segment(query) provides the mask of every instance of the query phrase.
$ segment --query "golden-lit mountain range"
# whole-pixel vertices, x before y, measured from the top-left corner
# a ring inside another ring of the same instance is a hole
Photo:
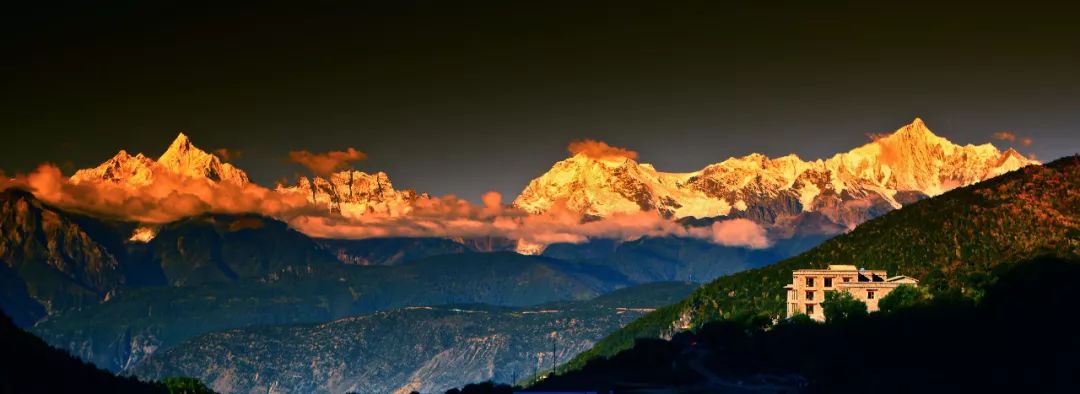
[[[806,212],[819,212],[838,225],[853,227],[871,217],[926,196],[935,196],[956,187],[971,184],[1038,162],[1024,157],[1014,150],[1000,151],[991,144],[960,146],[934,134],[917,117],[912,123],[862,146],[826,159],[805,161],[794,155],[772,158],[756,153],[711,164],[698,171],[686,173],[663,172],[624,154],[592,155],[582,152],[555,164],[551,170],[531,182],[513,203],[517,206],[534,213],[544,212],[560,204],[586,215],[598,217],[640,210],[653,211],[670,218],[729,216],[747,217],[766,225]]]
[[[143,189],[158,193],[140,205],[153,215],[158,201],[171,201],[172,216],[183,217],[186,212],[253,212],[282,218],[310,235],[348,237],[393,236],[439,236],[460,238],[496,236],[521,241],[518,250],[539,251],[550,242],[578,242],[585,238],[610,236],[632,238],[644,235],[686,235],[722,241],[720,236],[642,220],[676,221],[693,226],[705,226],[717,220],[744,220],[737,229],[768,231],[769,237],[786,237],[799,232],[830,234],[848,230],[867,220],[917,200],[1037,163],[1011,149],[1002,151],[990,144],[960,146],[935,134],[917,117],[912,123],[857,148],[822,159],[807,161],[793,155],[771,158],[757,153],[725,160],[688,173],[665,172],[638,161],[636,152],[595,141],[578,141],[570,145],[571,155],[531,182],[510,205],[503,205],[500,196],[486,197],[482,207],[461,200],[394,188],[387,174],[346,170],[298,177],[295,184],[265,188],[250,182],[244,171],[197,147],[182,133],[157,160],[123,151],[95,168],[79,170],[69,180],[76,185],[100,184],[123,189],[125,198],[146,194]],[[567,217],[584,222],[618,217],[608,224],[579,229]],[[759,236],[753,242],[737,241],[756,248],[768,244]],[[186,188],[194,188],[189,199],[176,198]],[[324,212],[316,220],[301,216],[314,211]],[[362,153],[350,150],[348,157],[363,157]],[[619,231],[630,224],[637,226],[633,231]],[[545,216],[544,220],[525,220],[529,216]],[[113,202],[121,209],[127,201]],[[168,180],[167,187],[153,185]],[[99,194],[108,197],[115,190]]]

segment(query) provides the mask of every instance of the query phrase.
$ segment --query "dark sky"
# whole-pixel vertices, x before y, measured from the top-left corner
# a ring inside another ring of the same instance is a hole
[[[246,153],[235,163],[263,184],[303,171],[284,159],[290,150],[360,149],[371,156],[358,169],[387,171],[396,185],[439,194],[452,193],[475,200],[486,190],[502,191],[509,201],[529,181],[566,155],[565,146],[572,139],[593,138],[640,151],[641,159],[664,170],[685,171],[749,152],[818,158],[865,143],[867,133],[890,131],[920,115],[937,133],[959,143],[985,143],[996,130],[1033,138],[1028,151],[1048,160],[1080,150],[1080,25],[1073,10],[1042,8],[994,8],[984,5],[942,7],[915,1],[852,5],[835,1],[764,2],[661,2],[644,6],[627,2],[586,2],[512,1],[496,3],[457,1],[426,2],[387,0],[334,8],[293,1],[281,6],[170,5],[166,2],[80,2],[70,6],[55,2],[33,9],[6,9],[2,12],[2,80],[0,169],[22,172],[44,161],[66,164],[68,170],[95,165],[122,148],[157,156],[181,129],[203,148],[238,148]]]

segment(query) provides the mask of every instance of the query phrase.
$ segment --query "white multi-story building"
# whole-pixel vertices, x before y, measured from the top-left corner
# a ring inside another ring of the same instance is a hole
[[[785,287],[787,291],[787,317],[802,313],[822,322],[825,318],[821,305],[827,291],[846,291],[866,304],[869,312],[878,311],[878,300],[902,284],[917,286],[918,280],[905,276],[888,277],[885,270],[869,270],[857,268],[853,265],[829,265],[827,269],[803,269],[793,271],[793,282]]]

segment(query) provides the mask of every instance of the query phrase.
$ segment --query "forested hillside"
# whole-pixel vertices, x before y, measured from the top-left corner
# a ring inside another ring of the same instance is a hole
[[[592,359],[580,369],[544,379],[529,389],[539,391],[588,391],[630,393],[802,392],[817,393],[1074,392],[1080,351],[1080,336],[1075,329],[1078,318],[1062,311],[1070,308],[1074,277],[1080,275],[1080,260],[1043,257],[1003,265],[980,300],[947,293],[867,315],[828,316],[828,323],[816,323],[804,317],[773,323],[763,316],[741,319],[711,321],[693,331],[678,332],[671,340],[640,338],[633,347],[612,357]]]

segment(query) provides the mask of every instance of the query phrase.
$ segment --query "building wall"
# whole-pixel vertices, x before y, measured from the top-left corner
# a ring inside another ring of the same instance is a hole
[[[794,272],[793,277],[793,290],[788,291],[788,317],[792,316],[798,313],[804,313],[816,320],[824,320],[824,315],[820,304],[824,299],[825,292],[835,290],[844,283],[857,282],[858,271],[839,271],[815,270],[807,272]],[[808,312],[808,306],[812,306],[812,311]],[[811,292],[813,296],[812,300],[808,296]],[[808,283],[808,279],[812,279],[812,283]]]
[[[878,301],[899,285],[908,283],[884,282],[858,282],[859,271],[813,270],[801,270],[793,272],[793,282],[787,296],[787,316],[791,317],[802,312],[815,320],[824,321],[825,317],[821,304],[827,291],[846,291],[867,305],[868,311],[874,312],[879,310]],[[886,277],[886,272],[882,270],[864,270],[863,275],[875,274],[881,277]],[[808,299],[808,293],[813,293],[813,299]],[[869,291],[873,291],[873,298],[869,297]],[[813,278],[812,284],[806,280]],[[812,306],[811,310],[808,314],[808,306]]]
[[[869,312],[875,312],[879,310],[878,303],[879,300],[898,286],[896,283],[878,282],[871,282],[869,283],[861,283],[857,285],[849,286],[845,286],[842,290],[846,291],[857,299],[865,303]],[[872,298],[868,297],[870,292],[874,293]]]

